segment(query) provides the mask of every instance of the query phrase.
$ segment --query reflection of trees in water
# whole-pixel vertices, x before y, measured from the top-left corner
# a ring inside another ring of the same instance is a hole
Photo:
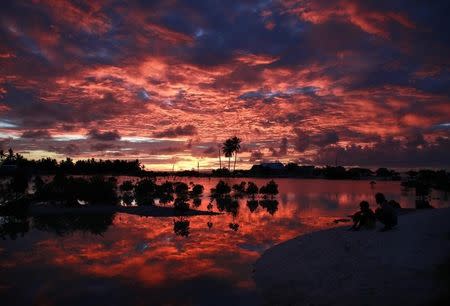
[[[23,216],[2,216],[0,219],[0,237],[3,239],[9,238],[15,240],[18,236],[23,237],[28,232],[30,228],[30,224],[28,218]]]
[[[239,224],[235,223],[229,223],[229,228],[236,232],[237,232],[239,228]]]
[[[278,210],[278,206],[279,202],[277,200],[273,200],[266,199],[259,201],[259,205],[261,205],[261,207],[265,208],[269,214],[274,215],[277,210]]]
[[[80,231],[100,235],[104,233],[113,223],[116,214],[97,214],[95,215],[61,215],[37,216],[32,218],[33,227],[39,230],[53,232],[60,236],[71,234],[76,231]]]
[[[239,201],[236,199],[230,197],[230,196],[227,196],[223,197],[219,197],[215,198],[217,205],[218,210],[221,212],[225,211],[226,212],[230,214],[234,217],[236,217],[239,213]]]
[[[258,204],[259,205],[257,200],[248,200],[247,202],[247,206],[252,213],[258,208]]]
[[[173,225],[174,223],[173,229],[174,233],[178,236],[188,237],[190,233],[190,221],[181,217],[179,217],[179,219],[173,221]]]
[[[200,198],[194,198],[193,201],[193,206],[196,208],[200,207],[202,202],[202,199]]]
[[[174,197],[173,194],[165,193],[160,196],[160,198],[159,202],[164,205],[166,205],[174,201]]]

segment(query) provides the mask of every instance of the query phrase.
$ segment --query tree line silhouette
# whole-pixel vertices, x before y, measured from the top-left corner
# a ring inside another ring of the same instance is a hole
[[[57,173],[72,174],[93,174],[114,174],[118,175],[122,174],[126,175],[139,174],[143,172],[143,167],[139,161],[140,160],[110,160],[94,159],[94,158],[83,160],[74,161],[73,159],[67,158],[58,162],[56,159],[50,158],[43,158],[36,160],[31,160],[27,159],[18,153],[14,153],[12,149],[9,149],[7,154],[2,149],[0,152],[0,163],[5,170],[9,173],[16,171],[14,170],[28,171],[32,173],[45,174],[53,174]]]

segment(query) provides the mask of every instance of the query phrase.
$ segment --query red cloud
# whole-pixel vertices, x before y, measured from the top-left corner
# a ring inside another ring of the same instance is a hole
[[[390,34],[388,28],[390,22],[396,22],[407,28],[414,29],[415,25],[407,16],[399,12],[388,11],[386,12],[366,9],[359,0],[340,0],[335,2],[321,1],[302,1],[288,0],[283,2],[287,9],[287,12],[298,15],[301,19],[315,24],[322,23],[332,19],[342,20],[350,23],[358,27],[362,30],[368,33],[380,36],[384,38],[389,38]]]

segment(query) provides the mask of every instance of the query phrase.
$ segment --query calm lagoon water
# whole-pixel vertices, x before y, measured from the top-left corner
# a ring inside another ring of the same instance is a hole
[[[345,217],[356,210],[360,201],[368,200],[375,209],[374,199],[375,192],[383,192],[387,198],[396,200],[404,207],[415,207],[415,199],[413,191],[402,190],[399,182],[379,182],[372,188],[368,181],[342,181],[287,179],[276,179],[281,193],[275,199],[279,202],[254,206],[247,204],[247,199],[239,199],[238,205],[218,216],[199,216],[184,218],[164,218],[140,217],[123,214],[102,217],[29,219],[21,225],[8,224],[8,220],[0,216],[3,237],[0,241],[0,299],[2,305],[244,305],[259,305],[263,304],[252,279],[252,265],[265,250],[276,244],[304,233],[335,226],[334,219]],[[430,203],[436,207],[450,206],[448,194],[433,192]],[[202,183],[207,191],[217,183],[217,179],[205,179],[191,178],[182,181]],[[190,226],[182,231],[186,236],[175,234],[174,221]],[[198,209],[207,210],[210,200],[206,194]],[[251,179],[261,186],[268,179]],[[218,203],[212,202],[212,211],[218,211]],[[242,179],[227,179],[231,184],[238,183]]]

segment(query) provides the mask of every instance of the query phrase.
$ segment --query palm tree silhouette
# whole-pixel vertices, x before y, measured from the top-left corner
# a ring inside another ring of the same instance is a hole
[[[8,153],[8,158],[10,159],[14,159],[14,153],[12,149],[13,148],[9,148]]]
[[[241,147],[240,148],[241,139],[235,136],[233,137],[228,139],[223,143],[222,150],[224,154],[229,160],[228,169],[231,170],[231,158],[234,154],[235,159],[234,162],[234,167],[233,171],[235,171],[236,164],[237,158],[237,153],[240,151]]]
[[[231,167],[231,158],[234,152],[234,144],[231,137],[224,142],[222,146],[222,150],[226,158],[227,156],[229,160],[228,166],[229,171]]]

